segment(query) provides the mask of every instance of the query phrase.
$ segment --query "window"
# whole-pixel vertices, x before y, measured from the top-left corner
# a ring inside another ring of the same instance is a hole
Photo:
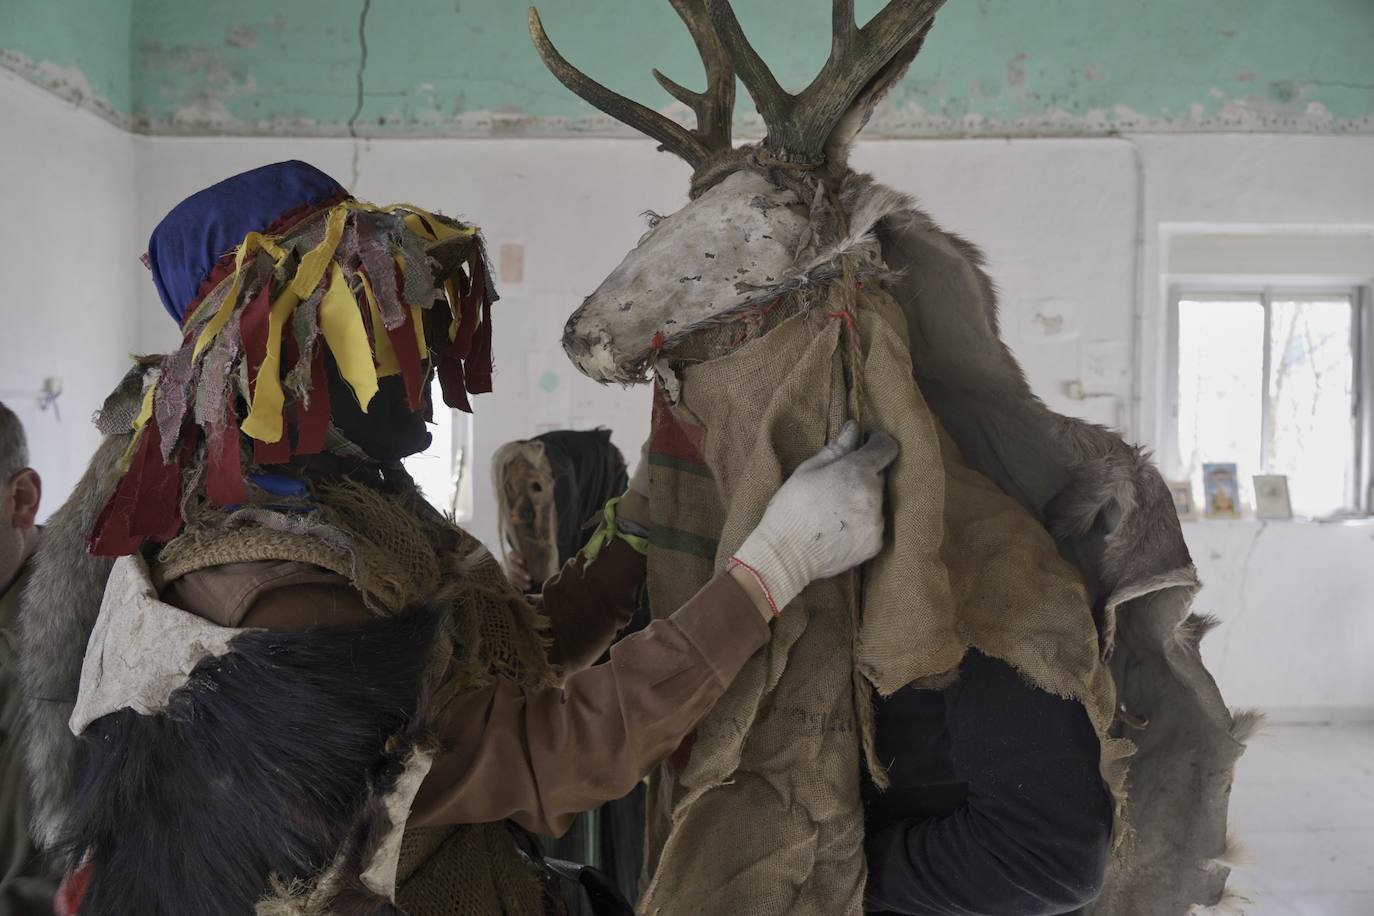
[[[1318,517],[1363,508],[1360,467],[1363,436],[1361,379],[1363,310],[1359,290],[1302,291],[1271,288],[1254,291],[1175,292],[1173,313],[1176,440],[1182,473],[1200,490],[1204,462],[1236,462],[1244,499],[1253,506],[1250,482],[1254,474],[1286,474],[1295,514]]]
[[[460,524],[471,520],[473,495],[471,475],[472,459],[472,415],[445,407],[437,377],[431,384],[431,399],[434,406],[434,420],[431,445],[424,451],[404,459],[404,466],[431,504],[442,513],[452,514]]]

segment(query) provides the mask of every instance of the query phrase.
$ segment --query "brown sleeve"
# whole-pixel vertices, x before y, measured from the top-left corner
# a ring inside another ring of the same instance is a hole
[[[523,690],[509,682],[455,696],[440,714],[441,749],[412,806],[410,824],[419,825],[493,822],[508,818],[533,831],[562,835],[578,813],[627,794],[658,761],[670,754],[722,694],[750,656],[768,641],[770,630],[746,593],[729,575],[717,576],[673,615],[614,645],[608,662],[576,673],[559,689]]]
[[[601,656],[619,631],[629,623],[638,607],[646,573],[646,559],[621,539],[614,538],[589,567],[581,553],[567,563],[559,573],[544,585],[542,596],[543,611],[551,623],[553,643],[548,653],[551,661],[568,673],[581,670]]]
[[[254,627],[280,631],[300,631],[315,626],[334,627],[361,625],[373,618],[358,593],[344,577],[313,565],[289,561],[257,561],[222,565],[192,572],[170,582],[162,590],[162,600],[225,627]]]

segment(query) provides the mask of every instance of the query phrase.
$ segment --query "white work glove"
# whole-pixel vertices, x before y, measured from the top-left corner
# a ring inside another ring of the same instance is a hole
[[[801,465],[772,497],[761,521],[732,558],[732,565],[741,566],[756,577],[776,615],[812,581],[834,576],[874,557],[883,545],[884,470],[898,456],[898,443],[883,432],[874,432],[860,449],[858,424],[850,420],[835,440]]]
[[[647,536],[649,523],[649,440],[647,437],[641,448],[640,457],[633,474],[629,479],[627,489],[620,499],[617,511],[617,516],[623,529],[628,533],[642,537]]]
[[[647,500],[649,496],[649,438],[646,437],[641,447],[640,455],[633,474],[629,479],[627,491],[636,493]]]

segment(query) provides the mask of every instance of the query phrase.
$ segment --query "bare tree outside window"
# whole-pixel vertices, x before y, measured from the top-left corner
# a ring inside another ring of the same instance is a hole
[[[1266,473],[1287,474],[1296,512],[1322,516],[1347,506],[1354,487],[1355,428],[1353,423],[1355,363],[1352,347],[1353,313],[1349,298],[1340,299],[1272,300],[1270,308],[1273,333],[1270,349],[1269,411],[1266,418],[1263,446]]]
[[[1238,465],[1244,498],[1251,503],[1250,477],[1255,474],[1287,474],[1295,514],[1322,517],[1354,507],[1358,426],[1356,382],[1357,361],[1357,299],[1354,294],[1301,295],[1264,291],[1251,294],[1187,294],[1177,297],[1177,442],[1183,470],[1200,495],[1202,463],[1232,461]]]

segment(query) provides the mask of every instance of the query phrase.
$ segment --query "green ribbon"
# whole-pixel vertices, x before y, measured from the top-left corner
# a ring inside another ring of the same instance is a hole
[[[618,504],[621,498],[617,496],[606,503],[603,514],[603,523],[592,536],[582,551],[585,561],[584,568],[591,565],[613,538],[618,538],[625,542],[641,555],[647,555],[648,547],[648,538],[631,534],[625,531],[618,525],[616,516]]]

